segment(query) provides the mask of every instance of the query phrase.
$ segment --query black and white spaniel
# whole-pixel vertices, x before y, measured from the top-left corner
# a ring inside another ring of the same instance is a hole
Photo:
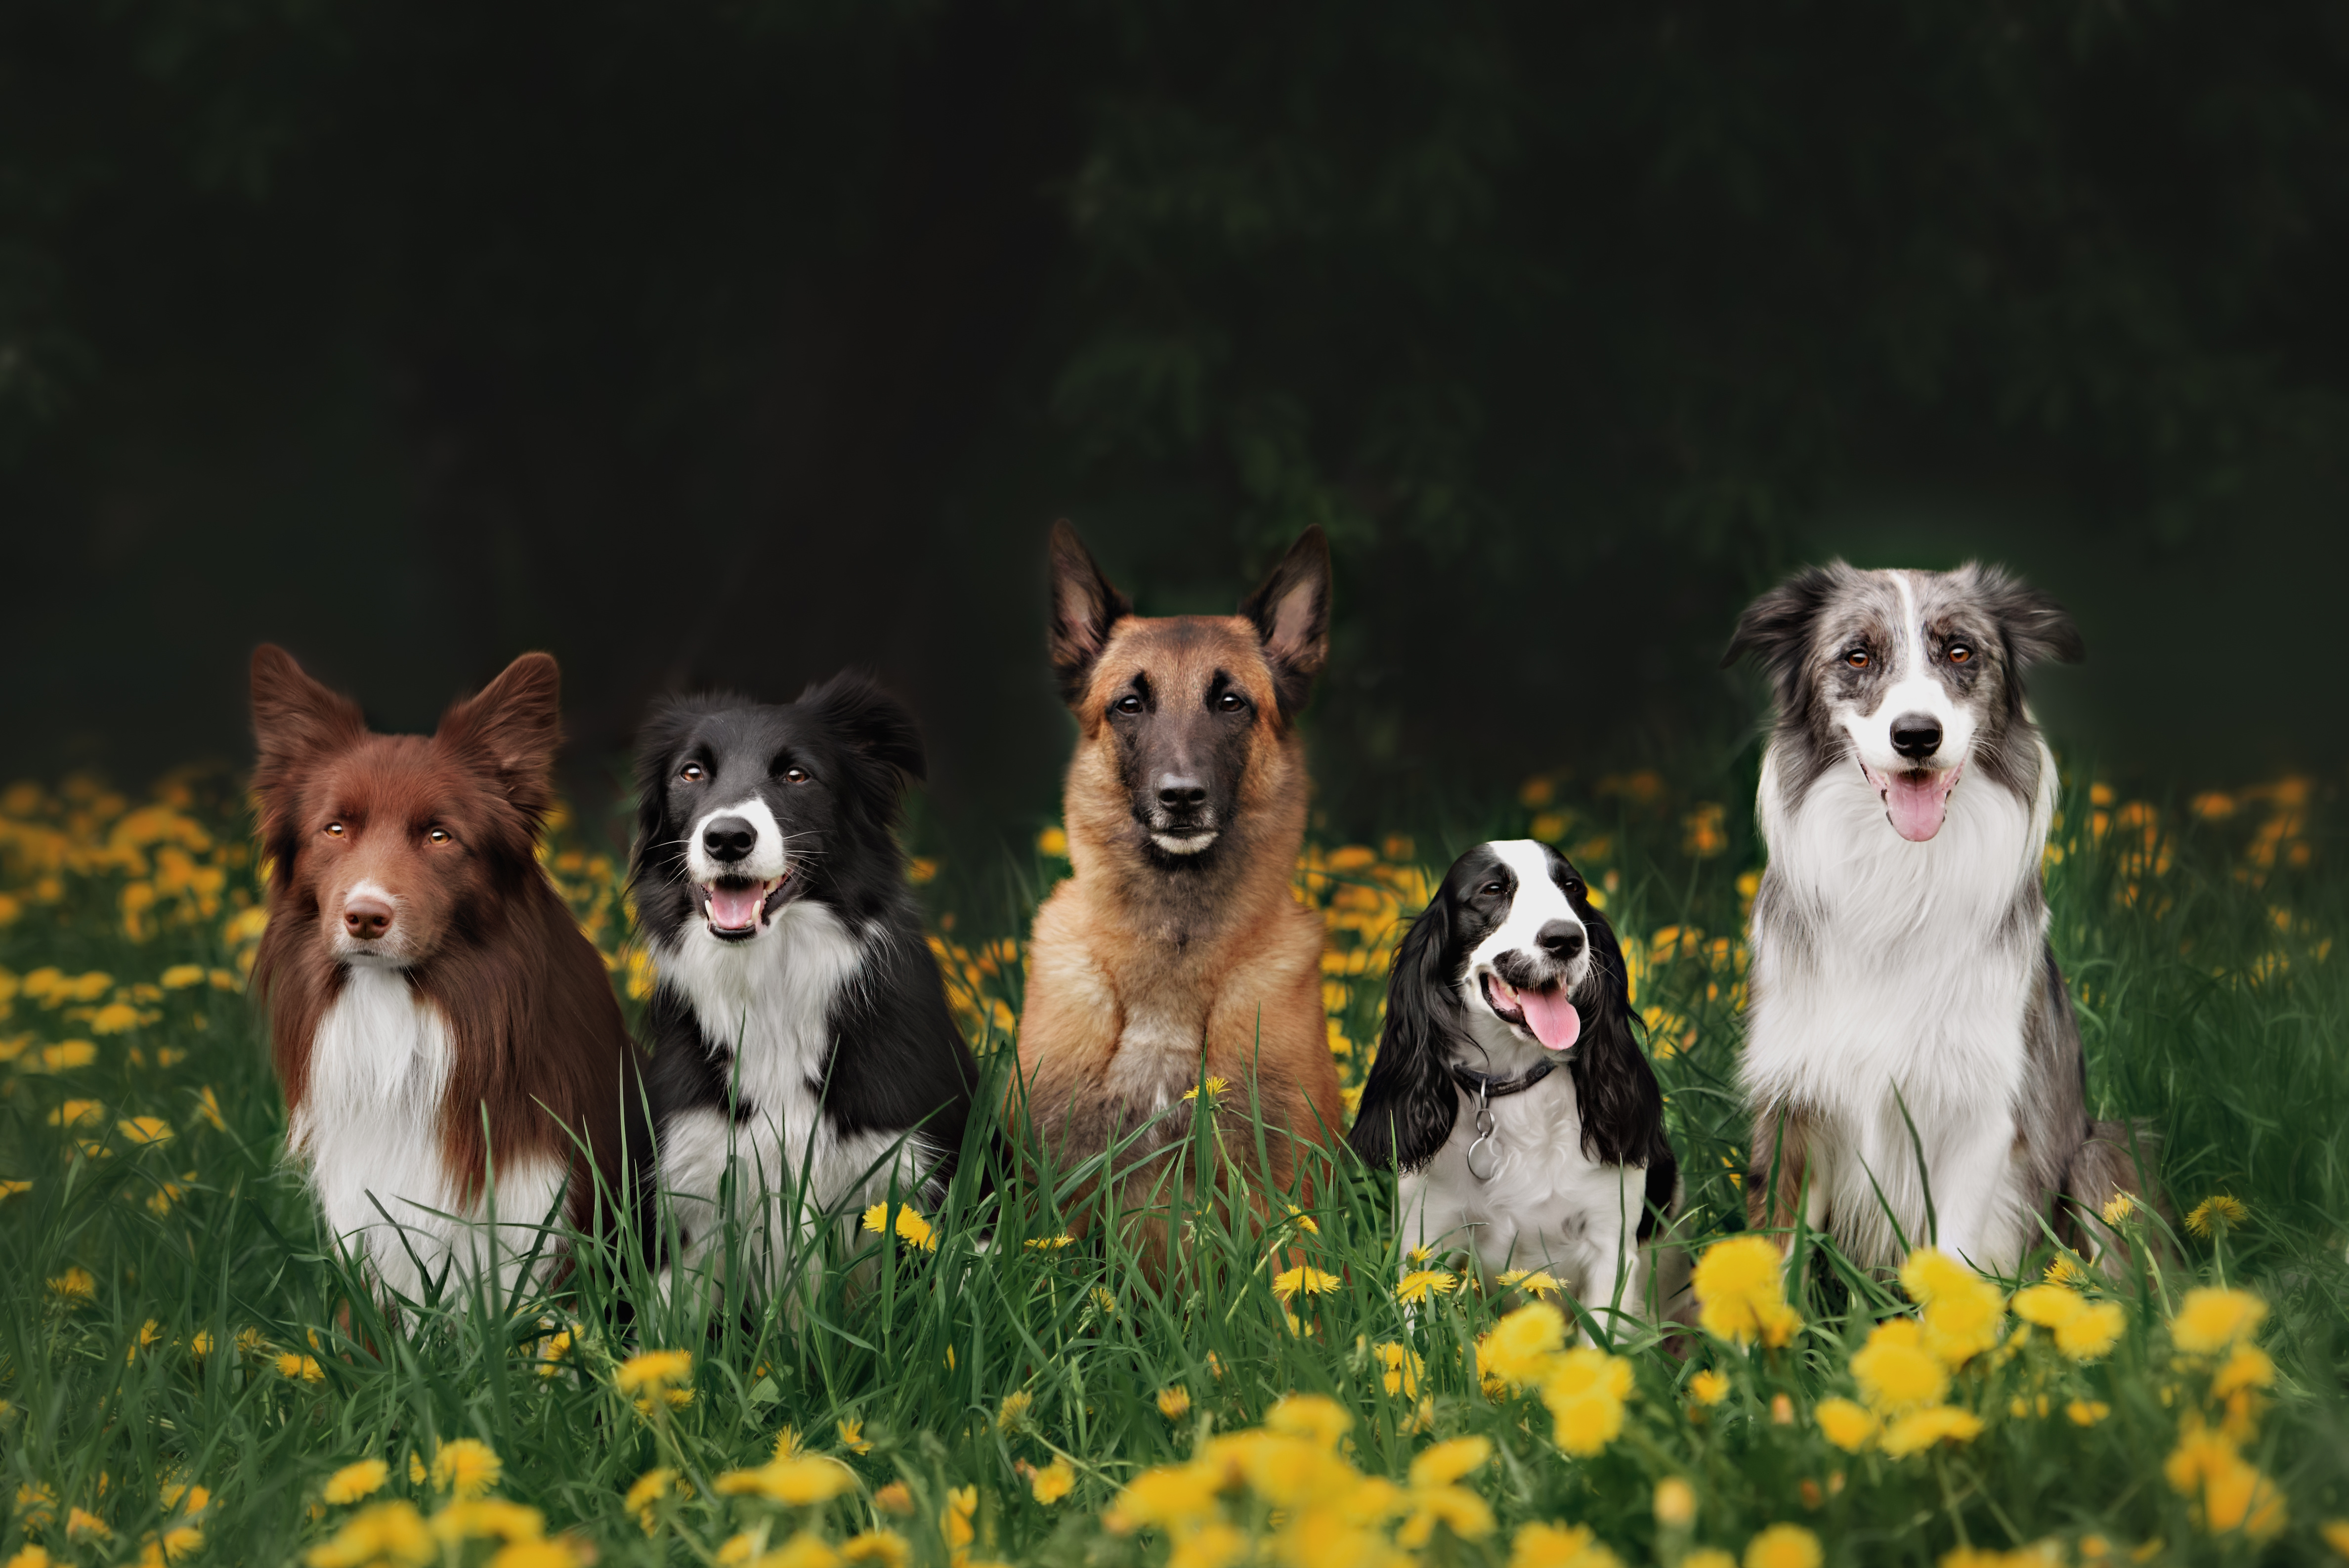
[[[1679,1204],[1678,1166],[1664,1132],[1661,1089],[1632,1030],[1624,963],[1610,927],[1588,900],[1583,880],[1562,855],[1537,841],[1485,842],[1460,857],[1400,947],[1392,970],[1383,1036],[1349,1141],[1369,1165],[1398,1171],[1401,1245],[1407,1259],[1471,1256],[1487,1285],[1511,1271],[1546,1271],[1593,1313],[1653,1313],[1641,1246]]]

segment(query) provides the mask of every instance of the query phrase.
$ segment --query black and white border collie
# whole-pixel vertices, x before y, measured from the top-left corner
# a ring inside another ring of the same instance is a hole
[[[1583,880],[1558,851],[1537,841],[1485,842],[1460,857],[1400,946],[1391,973],[1383,1036],[1348,1141],[1371,1167],[1398,1170],[1401,1244],[1406,1258],[1471,1256],[1487,1285],[1506,1271],[1546,1271],[1594,1313],[1649,1309],[1644,1243],[1678,1207],[1678,1166],[1664,1132],[1660,1087],[1632,1031],[1625,967],[1611,928],[1588,900]]]
[[[633,898],[659,977],[648,1011],[654,1054],[647,1078],[655,1118],[658,1191],[677,1228],[680,1263],[691,1269],[735,1221],[749,1267],[768,1284],[817,1259],[810,1243],[827,1221],[848,1220],[895,1188],[902,1202],[932,1208],[959,1151],[976,1079],[975,1063],[952,1018],[894,833],[905,781],[923,776],[924,754],[913,716],[864,676],[846,672],[780,706],[719,695],[670,701],[656,713],[640,740]]]
[[[1748,1199],[1755,1224],[1790,1225],[1796,1209],[1864,1265],[1886,1266],[1928,1237],[1929,1201],[1940,1247],[1988,1272],[2012,1275],[2049,1220],[2091,1253],[2113,1238],[2088,1219],[2118,1190],[2138,1188],[2137,1154],[2151,1154],[2143,1131],[2088,1119],[2080,1034],[2049,944],[2040,872],[2059,787],[2054,761],[2024,705],[2023,670],[2036,661],[2083,657],[2081,636],[2059,605],[2002,571],[1971,564],[1956,572],[1857,571],[1839,562],[1800,573],[1746,610],[1723,663],[1751,651],[1775,681],[1778,716],[1764,759],[1756,810],[1770,857],[1751,916],[1747,1037],[1740,1074],[1754,1119]]]

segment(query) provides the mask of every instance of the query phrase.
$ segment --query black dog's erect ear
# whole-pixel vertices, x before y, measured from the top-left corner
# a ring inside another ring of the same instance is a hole
[[[913,781],[926,778],[926,752],[916,718],[908,707],[884,688],[869,672],[850,669],[805,689],[798,702],[813,709],[863,756]]]
[[[1373,1170],[1417,1171],[1433,1160],[1451,1136],[1458,1111],[1458,1095],[1448,1067],[1454,1026],[1450,963],[1451,926],[1448,903],[1441,892],[1412,924],[1397,953],[1389,979],[1387,1008],[1381,1045],[1348,1139],[1350,1149]]]
[[[2064,663],[2080,663],[2085,658],[2085,642],[2071,616],[2054,599],[2001,569],[1971,563],[1961,571],[1974,577],[1980,593],[1997,616],[2013,664],[2017,668],[2051,659]]]
[[[1782,709],[1791,708],[1801,691],[1800,671],[1818,614],[1839,582],[1852,570],[1838,559],[1823,567],[1807,568],[1754,601],[1742,614],[1734,633],[1719,663],[1724,669],[1750,652],[1775,684]]]
[[[1131,602],[1112,586],[1067,520],[1057,521],[1050,531],[1048,547],[1051,604],[1050,655],[1065,702],[1073,708],[1081,700],[1092,671],[1116,622],[1132,614]]]
[[[1243,605],[1241,613],[1255,625],[1273,669],[1283,719],[1293,717],[1309,699],[1313,684],[1328,659],[1331,592],[1331,562],[1326,535],[1319,525],[1308,527],[1258,589]]]

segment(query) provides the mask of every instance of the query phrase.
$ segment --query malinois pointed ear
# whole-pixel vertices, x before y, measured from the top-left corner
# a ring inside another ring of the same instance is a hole
[[[290,654],[276,645],[264,644],[256,649],[251,660],[251,696],[257,755],[253,787],[269,810],[276,795],[309,762],[356,743],[366,732],[364,718],[357,704],[307,676]]]
[[[1050,530],[1048,549],[1051,594],[1050,654],[1065,703],[1073,707],[1080,703],[1093,668],[1116,622],[1132,613],[1131,602],[1112,586],[1067,520],[1061,520]]]
[[[478,695],[452,705],[444,714],[435,736],[435,743],[481,753],[490,761],[509,800],[534,821],[543,814],[553,800],[549,776],[560,739],[559,669],[552,655],[536,652],[522,655]]]
[[[1309,699],[1314,681],[1327,661],[1331,586],[1330,557],[1325,533],[1318,524],[1306,529],[1241,612],[1256,627],[1273,671],[1283,719],[1291,719]]]

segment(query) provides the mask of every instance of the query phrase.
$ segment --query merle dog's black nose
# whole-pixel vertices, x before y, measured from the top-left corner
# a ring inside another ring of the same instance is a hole
[[[1929,715],[1909,714],[1895,717],[1890,727],[1890,737],[1895,750],[1904,758],[1918,760],[1930,757],[1940,748],[1943,734],[1941,725]]]
[[[1550,921],[1537,933],[1536,943],[1542,950],[1559,962],[1570,962],[1583,951],[1587,939],[1583,928],[1578,924],[1564,921]]]
[[[703,847],[710,858],[721,863],[730,863],[742,860],[750,854],[756,842],[757,831],[750,822],[740,817],[729,816],[714,820],[706,826],[702,834]]]
[[[1161,774],[1158,780],[1157,798],[1161,805],[1171,810],[1194,810],[1203,805],[1206,799],[1206,790],[1202,781],[1190,775]]]

